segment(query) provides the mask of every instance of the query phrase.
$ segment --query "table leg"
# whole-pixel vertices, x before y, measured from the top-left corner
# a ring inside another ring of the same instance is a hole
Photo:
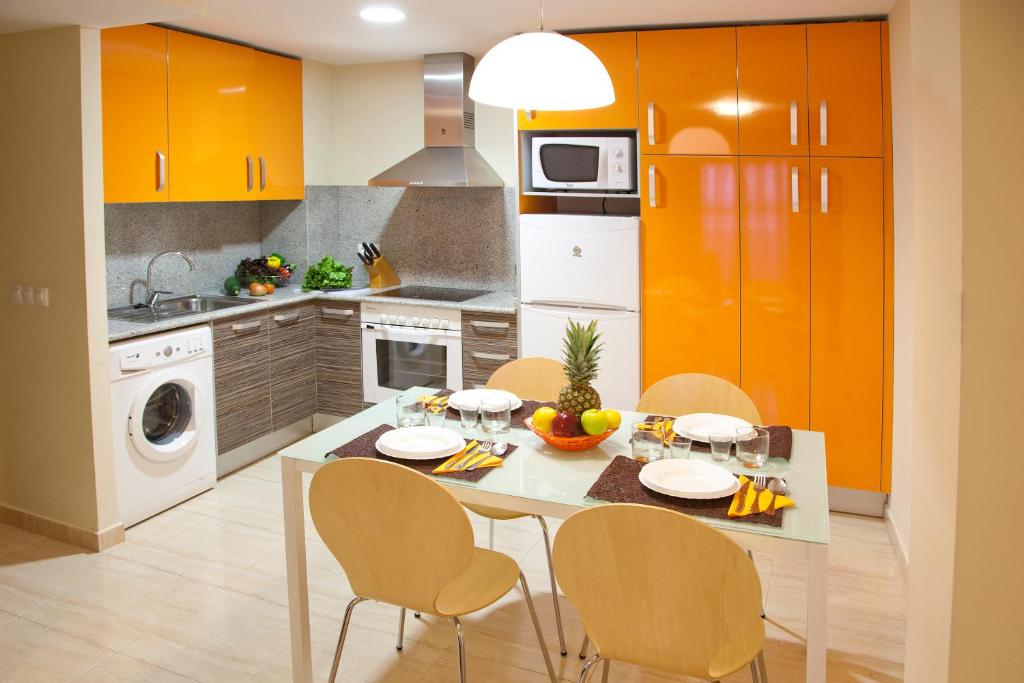
[[[302,473],[296,466],[293,459],[281,457],[283,497],[284,526],[292,671],[293,682],[310,683],[312,679],[312,668],[306,558]]]
[[[827,636],[827,546],[821,544],[809,543],[808,548],[807,619],[806,660],[806,683],[824,683],[826,678]]]

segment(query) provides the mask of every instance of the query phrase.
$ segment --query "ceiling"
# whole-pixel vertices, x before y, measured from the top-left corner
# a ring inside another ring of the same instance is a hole
[[[101,27],[146,22],[162,22],[332,64],[344,64],[411,59],[430,52],[463,51],[480,56],[501,39],[518,32],[537,29],[539,2],[535,0],[4,0],[0,5],[0,33],[71,24]],[[892,0],[545,0],[545,27],[556,30],[744,22],[877,15],[888,14]],[[371,25],[359,19],[358,11],[368,5],[396,6],[406,12],[407,18],[401,24]]]

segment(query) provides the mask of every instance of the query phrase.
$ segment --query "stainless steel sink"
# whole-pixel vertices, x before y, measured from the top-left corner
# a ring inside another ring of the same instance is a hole
[[[152,308],[139,304],[111,309],[107,310],[109,318],[134,322],[153,322],[190,315],[210,312],[255,304],[255,300],[232,297],[213,295],[192,295],[161,300]]]

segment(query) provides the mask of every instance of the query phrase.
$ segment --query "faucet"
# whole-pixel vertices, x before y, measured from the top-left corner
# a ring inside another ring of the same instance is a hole
[[[189,271],[195,271],[195,264],[189,256],[180,251],[166,251],[158,254],[152,258],[147,267],[146,288],[148,297],[145,306],[151,309],[155,307],[161,295],[174,293],[172,291],[164,290],[157,290],[153,289],[152,280],[152,272],[154,264],[162,257],[170,255],[176,255],[185,260],[189,267]]]

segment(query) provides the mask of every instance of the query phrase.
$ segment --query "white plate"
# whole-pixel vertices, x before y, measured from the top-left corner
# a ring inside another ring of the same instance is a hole
[[[736,430],[742,428],[748,429],[752,426],[749,422],[732,416],[710,413],[695,413],[676,418],[673,425],[673,431],[696,441],[708,443],[710,434],[722,433],[735,437]]]
[[[502,398],[506,399],[510,402],[511,410],[515,410],[522,406],[522,401],[514,394],[507,391],[495,389],[473,389],[454,392],[449,398],[449,405],[456,409],[460,408],[464,401],[468,401],[469,403],[479,405],[481,401],[489,397]]]
[[[466,442],[457,432],[440,427],[428,426],[416,426],[395,429],[382,434],[376,443],[376,448],[382,453],[391,457],[409,460],[428,460],[449,457],[465,448]]]
[[[670,496],[689,499],[715,499],[733,495],[739,488],[739,480],[726,469],[703,460],[664,459],[649,463],[642,468],[639,474],[640,482],[649,489]]]

